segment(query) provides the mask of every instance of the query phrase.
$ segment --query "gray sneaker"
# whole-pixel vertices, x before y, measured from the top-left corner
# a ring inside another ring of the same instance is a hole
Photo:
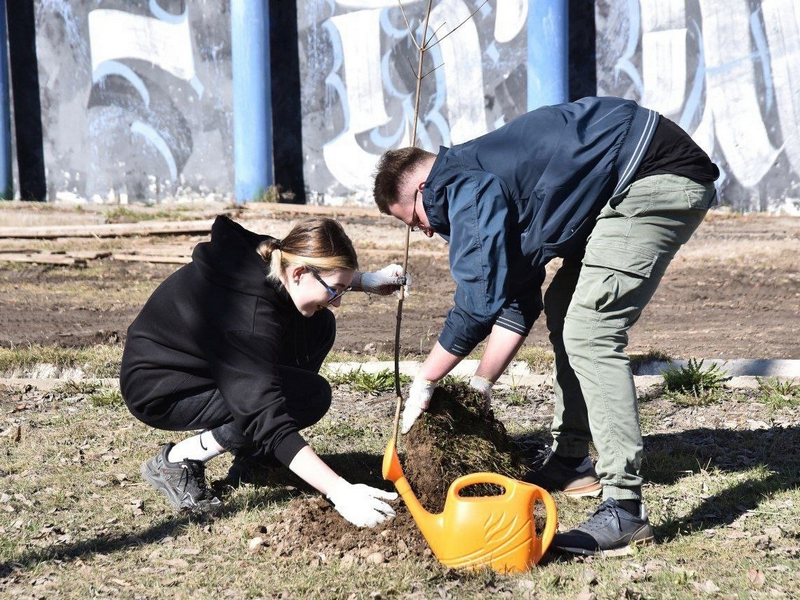
[[[559,461],[552,450],[542,465],[537,469],[530,471],[523,477],[523,481],[539,486],[550,492],[561,492],[572,497],[597,497],[602,493],[602,487],[591,460],[588,455],[577,468],[570,468]]]
[[[654,541],[654,535],[645,506],[641,503],[640,514],[636,516],[623,509],[614,498],[606,499],[589,519],[574,529],[562,534],[555,534],[552,544],[553,548],[565,552],[590,556],[596,555],[611,556],[619,556],[631,554],[634,546],[646,545]]]
[[[156,456],[143,463],[140,470],[143,477],[152,487],[164,494],[175,509],[179,511],[204,512],[214,511],[220,508],[223,503],[207,489],[205,477],[205,467],[203,462],[187,459],[177,463],[170,462],[167,458],[174,444],[170,443],[163,446]]]

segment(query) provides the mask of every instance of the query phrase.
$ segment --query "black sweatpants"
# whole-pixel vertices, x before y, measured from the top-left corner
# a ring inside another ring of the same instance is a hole
[[[301,429],[317,423],[328,411],[331,401],[331,388],[327,381],[318,372],[325,358],[333,346],[336,330],[335,318],[330,310],[323,310],[308,318],[296,315],[287,329],[279,360],[279,370],[288,413],[298,424]],[[159,429],[175,431],[211,430],[214,437],[223,448],[236,454],[256,454],[259,450],[235,423],[227,403],[218,389],[211,389],[191,396],[175,398],[174,407],[168,414],[158,419],[147,419],[148,424]]]

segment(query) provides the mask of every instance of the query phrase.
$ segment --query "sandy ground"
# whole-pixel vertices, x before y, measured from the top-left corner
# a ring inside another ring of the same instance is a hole
[[[663,351],[677,358],[800,358],[800,272],[796,266],[800,253],[800,219],[761,215],[712,214],[674,260],[659,290],[630,334],[629,352]],[[7,346],[23,344],[54,344],[68,346],[124,341],[126,329],[157,284],[181,265],[120,262],[106,258],[88,261],[86,268],[0,262],[0,344]],[[401,342],[403,354],[425,353],[436,339],[451,303],[455,286],[449,275],[446,243],[439,239],[428,240],[420,232],[412,235],[409,270],[414,280],[412,293],[404,303]],[[352,293],[337,312],[339,331],[335,349],[371,355],[392,353],[397,304],[395,299]],[[342,222],[359,251],[362,269],[376,269],[390,262],[401,261],[405,230],[390,218],[359,210],[339,209],[333,214]],[[0,253],[16,250],[104,250],[170,253],[187,252],[206,235],[112,237],[108,238],[60,238],[52,240],[0,239]],[[101,208],[80,211],[57,207],[22,207],[18,204],[0,208],[0,223],[5,226],[102,223]],[[302,212],[263,206],[233,212],[233,216],[251,230],[282,236],[295,221],[305,216]],[[541,319],[533,328],[528,343],[548,347],[546,327]],[[222,206],[197,210],[204,219]],[[547,267],[551,277],[557,266],[556,261]]]

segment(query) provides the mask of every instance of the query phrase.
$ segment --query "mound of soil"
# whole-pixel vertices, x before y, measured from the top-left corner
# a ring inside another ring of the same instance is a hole
[[[440,512],[444,507],[447,491],[454,480],[466,474],[478,472],[493,472],[513,478],[521,477],[525,469],[508,437],[504,426],[484,404],[482,397],[464,384],[449,384],[435,388],[429,409],[418,419],[405,438],[406,455],[401,462],[406,476],[420,502],[431,512]],[[498,487],[486,484],[467,487],[462,491],[462,495],[494,495],[503,492]]]
[[[255,527],[251,533],[252,539],[261,538],[250,547],[254,551],[265,551],[277,557],[286,556],[305,556],[311,565],[339,558],[343,565],[366,563],[382,564],[404,561],[409,559],[424,560],[433,560],[431,551],[411,516],[401,501],[393,503],[397,516],[374,528],[356,528],[341,517],[324,498],[304,496],[292,501],[279,522]]]

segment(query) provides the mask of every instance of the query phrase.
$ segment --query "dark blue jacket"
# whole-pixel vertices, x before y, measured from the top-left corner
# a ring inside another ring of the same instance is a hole
[[[488,335],[494,323],[526,336],[541,310],[541,285],[544,279],[544,265],[554,257],[580,256],[597,217],[605,202],[628,186],[653,136],[660,115],[626,99],[590,97],[571,103],[540,108],[513,120],[501,128],[469,142],[449,148],[441,148],[422,192],[423,204],[431,226],[450,243],[449,256],[452,275],[457,284],[453,307],[448,315],[438,342],[449,352],[463,357]]]

